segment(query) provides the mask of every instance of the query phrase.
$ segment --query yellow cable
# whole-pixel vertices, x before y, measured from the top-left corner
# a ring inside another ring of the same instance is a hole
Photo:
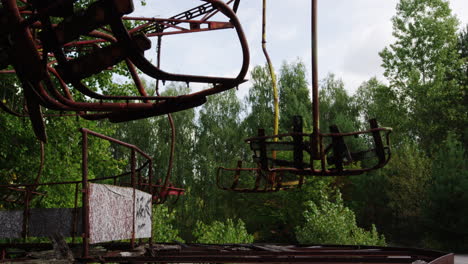
[[[273,65],[267,51],[266,46],[266,0],[263,0],[263,12],[262,35],[262,46],[263,52],[266,58],[270,73],[271,77],[271,80],[273,88],[274,104],[274,135],[280,134],[279,133],[279,100],[277,84],[276,77]],[[273,154],[273,159],[276,158],[276,151],[273,151],[272,156]],[[275,136],[274,141],[276,142],[279,140]]]

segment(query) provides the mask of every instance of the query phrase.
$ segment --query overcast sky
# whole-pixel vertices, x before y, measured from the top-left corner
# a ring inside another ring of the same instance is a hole
[[[342,78],[348,91],[354,92],[361,83],[376,75],[383,81],[381,62],[378,52],[393,42],[391,18],[395,15],[395,8],[398,0],[319,0],[318,32],[319,74],[320,79],[333,72],[337,77]],[[241,55],[239,43],[233,30],[225,30],[202,33],[163,37],[162,68],[170,72],[208,75],[235,76],[240,69]],[[310,0],[268,0],[267,46],[277,72],[283,62],[291,62],[299,59],[305,63],[310,77],[311,46],[310,33]],[[251,67],[266,63],[261,49],[261,8],[262,0],[241,0],[238,15],[248,39],[251,55]],[[138,6],[134,14],[151,17],[169,17],[202,3],[198,0],[146,0],[147,6]],[[468,0],[450,0],[450,6],[462,25],[468,24]],[[247,92],[248,85],[242,85],[239,92],[241,96]],[[154,47],[148,54],[154,51]]]

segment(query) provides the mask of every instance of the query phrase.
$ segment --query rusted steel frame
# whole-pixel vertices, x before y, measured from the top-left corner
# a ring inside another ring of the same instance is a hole
[[[127,68],[128,69],[140,95],[144,97],[148,97],[148,95],[144,86],[139,76],[135,67],[131,61],[127,58],[126,57],[125,61]],[[145,103],[149,103],[147,99],[143,99],[144,104]]]
[[[219,10],[213,10],[213,11],[206,14],[202,19],[203,20],[207,20],[209,19],[218,13],[219,13]],[[226,2],[226,5],[228,5],[232,3],[234,1],[232,0],[228,0],[230,1]],[[236,13],[236,12],[234,9],[233,11]]]
[[[164,101],[155,105],[153,109],[148,110],[144,111],[138,110],[132,110],[124,109],[120,111],[116,111],[107,115],[108,120],[115,123],[124,122],[156,116],[180,111],[196,107],[201,105],[205,103],[207,99],[203,96],[198,96],[194,94],[190,94],[192,95],[187,95],[175,97]]]
[[[9,20],[11,37],[15,44],[11,57],[15,71],[16,71],[19,79],[23,86],[26,102],[35,134],[41,141],[46,142],[47,138],[45,131],[45,125],[42,119],[41,111],[38,100],[33,94],[34,92],[28,83],[35,83],[42,79],[46,72],[41,66],[41,60],[29,29],[20,25],[23,20],[18,10],[16,0],[2,0],[2,3]]]
[[[394,263],[411,263],[417,260],[412,258],[388,258],[384,257],[358,258],[334,257],[312,257],[308,256],[302,257],[290,257],[286,255],[285,257],[279,256],[264,256],[252,259],[252,256],[244,257],[246,256],[223,256],[221,252],[219,255],[197,256],[192,257],[176,256],[166,256],[144,257],[102,257],[98,259],[91,259],[89,260],[99,262],[99,260],[106,262],[131,263],[165,262],[180,263],[373,263],[377,264]]]
[[[188,29],[181,27],[176,27],[172,26],[169,28],[173,28],[177,30],[172,31],[154,32],[145,33],[146,37],[161,36],[172,35],[181,34],[194,33],[211,31],[218,30],[235,28],[228,22],[206,22],[207,25],[208,23],[208,28],[192,28]],[[161,22],[160,23],[161,25],[165,25],[167,23]],[[193,25],[194,23],[190,24]]]
[[[320,135],[319,120],[320,117],[319,112],[319,98],[318,75],[318,64],[317,45],[318,47],[317,38],[317,0],[312,0],[312,17],[311,21],[312,33],[312,40],[311,38],[312,46],[312,109],[313,117],[312,115],[313,125],[313,131],[311,141],[312,149],[311,162],[311,166],[313,166],[313,160],[319,160],[323,155],[319,152],[320,148],[319,144],[321,144],[319,139]]]
[[[137,87],[139,91],[143,96],[138,98],[129,96],[120,97],[114,96],[103,96],[99,94],[92,91],[78,81],[73,83],[76,89],[83,93],[95,98],[100,99],[120,99],[127,100],[138,99],[147,101],[148,97],[145,92],[141,82],[133,66],[129,60],[127,60],[127,66]],[[59,42],[51,40],[54,45],[53,51],[57,58],[57,60],[61,65],[67,61],[63,52],[60,48],[57,48]],[[96,37],[100,37],[106,40],[112,42],[116,42],[115,38],[108,34],[94,30],[88,33],[88,35]],[[53,72],[55,76],[59,79],[62,87],[67,94],[69,94],[68,88],[58,73],[54,70],[48,69]],[[54,92],[53,85],[49,81],[48,89],[54,94],[56,98],[61,99],[62,97],[58,92]],[[48,20],[43,20],[43,24],[48,27],[49,32],[53,32],[52,28],[52,24]],[[66,100],[61,100],[63,104],[67,104]],[[72,99],[70,95],[68,99]]]
[[[244,81],[244,78],[248,70],[249,58],[247,43],[239,21],[237,17],[230,8],[223,3],[217,0],[203,0],[213,4],[230,19],[235,28],[241,44],[243,55],[243,64],[241,70],[236,78],[219,78],[206,76],[184,75],[167,73],[159,69],[153,65],[141,54],[134,51],[134,45],[131,41],[131,37],[124,27],[122,20],[118,19],[114,19],[111,23],[111,27],[118,40],[126,44],[132,52],[130,56],[133,63],[141,70],[148,75],[154,78],[159,79],[173,81],[212,83],[222,83],[219,85],[215,85],[215,87],[191,94],[197,96],[205,96],[220,92],[234,87]]]
[[[24,204],[23,215],[22,232],[22,236],[25,242],[29,232],[29,224],[28,226],[30,211],[30,195],[29,188],[31,187],[27,187],[26,190],[26,192],[24,194]]]
[[[234,28],[231,26],[226,26],[224,27],[209,28],[203,29],[193,29],[182,31],[177,31],[161,32],[149,33],[145,35],[148,37],[163,36],[174,35],[190,33],[195,33],[211,31],[218,30]]]
[[[108,110],[112,110],[112,105],[108,106],[104,105],[104,103],[102,104],[100,104],[99,107],[92,109],[81,109],[84,110],[92,110],[97,111]],[[73,107],[78,107],[76,108],[85,107],[82,105],[78,105],[68,102],[67,101],[68,106]],[[232,79],[219,78],[215,78],[217,82],[218,81],[227,80],[231,80],[232,82]],[[153,98],[156,100],[162,100],[167,99],[163,97],[159,97],[157,98]],[[135,99],[135,97],[124,97],[121,99]],[[220,87],[216,87],[209,90],[213,90]],[[62,103],[66,103],[62,100],[61,99]],[[80,84],[78,84],[78,87],[80,87]],[[89,107],[89,105],[86,105],[86,107]],[[169,98],[174,98],[172,97],[166,97]],[[73,109],[76,110],[80,110],[78,109]],[[143,99],[147,99],[149,98],[145,98]],[[122,105],[118,105],[119,107]],[[48,97],[44,98],[47,99],[47,98]],[[186,101],[188,99],[187,97]],[[246,73],[246,68],[245,71]],[[128,103],[127,106],[129,105]]]
[[[40,141],[39,140],[40,148],[40,162],[38,171],[35,179],[33,184],[37,186],[37,185],[40,181],[40,179],[42,175],[43,170],[45,161],[45,155],[44,142]],[[31,190],[30,191],[31,193],[37,189],[37,187],[35,187]]]
[[[49,186],[60,185],[75,184],[83,182],[81,180],[79,181],[73,181],[53,182],[44,183],[32,184],[26,184],[6,185],[0,185],[0,188],[21,187],[25,187],[40,186]],[[112,179],[119,178],[129,175],[130,173],[127,172],[116,176],[112,176],[99,178],[91,179],[87,180],[90,182],[97,182],[99,181]]]
[[[234,258],[251,263],[264,263],[271,259],[275,263],[281,263],[300,262],[304,260],[315,262],[321,258],[332,260],[344,260],[339,263],[374,263],[370,260],[376,260],[376,263],[409,263],[415,260],[422,260],[432,264],[453,264],[453,254],[449,254],[436,251],[422,250],[406,248],[388,247],[354,246],[287,245],[273,245],[275,248],[268,248],[269,245],[255,244],[226,244],[222,245],[190,244],[180,251],[157,251],[157,256],[166,258],[171,257],[170,262],[187,262],[196,258],[199,262],[208,263],[215,258],[220,261],[219,257]],[[88,262],[95,261],[100,263],[113,261],[122,263],[125,262],[135,261],[135,263],[150,262],[156,262],[163,259],[159,258],[140,257],[132,258],[125,257],[117,258],[104,257],[99,259],[75,259],[78,261]],[[0,245],[2,249],[12,248],[33,249],[51,249],[50,244],[12,244]],[[109,250],[128,250],[129,243],[103,243],[99,245]],[[240,246],[244,249],[241,251],[237,250]]]
[[[141,155],[148,159],[148,160],[152,160],[152,158],[150,156],[134,145],[121,141],[105,135],[95,132],[85,128],[81,128],[80,131],[85,132],[90,135],[92,135],[99,138],[104,139],[111,142],[124,146],[128,148],[133,149]]]
[[[151,195],[152,198],[154,194],[154,193],[152,185],[153,171],[153,160],[149,160],[148,175],[149,192]],[[153,232],[151,232],[151,235],[149,239],[148,240],[149,245],[152,246],[153,242]],[[155,214],[151,213],[151,225],[154,221],[154,215]],[[152,211],[153,209],[153,199],[151,199],[151,204],[152,202],[151,209]]]
[[[224,78],[217,78],[201,76],[178,75],[172,80],[176,81],[181,78],[183,78],[179,81],[197,81],[214,83],[227,82],[232,82],[233,80],[234,79]],[[120,18],[114,18],[114,22],[113,31],[116,31],[116,28],[118,28],[117,31],[122,31],[122,34],[128,37],[128,42],[131,42],[128,33],[125,29]],[[148,63],[152,66],[144,57],[142,54],[139,54],[140,58],[144,61]],[[132,47],[133,47],[133,43],[128,43],[126,44]],[[57,50],[59,54],[60,52],[56,47],[54,51],[55,53]],[[80,88],[80,84],[74,84],[77,85],[79,89]],[[216,0],[206,0],[209,1],[218,1]],[[136,65],[140,68],[141,68],[138,64]],[[161,79],[165,79],[164,76],[163,78],[159,78]],[[59,57],[58,55],[59,63],[60,61]],[[128,99],[126,98],[121,98],[124,99]],[[133,53],[137,53],[139,52],[135,52]],[[154,65],[153,67],[150,68],[154,68]],[[243,81],[243,77],[242,80],[240,81]]]
[[[207,22],[205,23],[217,25],[218,26],[210,28],[192,29],[187,29],[179,31],[160,32],[146,33],[145,32],[145,36],[149,37],[153,37],[171,35],[194,33],[204,32],[218,30],[234,28],[233,27],[229,22]],[[82,41],[78,41],[70,42],[66,44],[63,46],[68,48],[83,45],[87,45],[103,43],[107,42],[108,41],[102,38],[101,38],[99,39]],[[130,32],[128,33],[133,33],[137,30],[133,29],[128,31]],[[222,25],[224,26],[219,26]]]
[[[263,251],[253,250],[239,252],[233,251],[223,250],[221,255],[228,256],[264,256],[283,256],[286,254],[289,256],[323,256],[321,257],[345,256],[354,257],[352,256],[368,257],[375,256],[379,257],[392,256],[410,256],[415,259],[419,259],[430,260],[434,258],[432,257],[424,256],[412,254],[411,252],[400,251],[396,252],[376,251],[372,252],[373,251],[364,252],[357,250],[347,250],[343,251],[339,250],[333,250],[312,252],[295,250],[287,251],[268,251],[267,249]],[[207,256],[219,254],[222,252],[197,251],[177,252],[177,256],[191,257],[198,256]],[[158,252],[158,256],[168,256],[175,255],[174,252],[166,252],[162,251]]]
[[[53,117],[74,116],[79,116],[88,117],[88,119],[92,119],[92,117],[98,117],[103,114],[88,113],[82,112],[84,111],[80,111],[74,114],[43,114],[44,117]],[[19,117],[28,117],[30,116],[27,110],[26,109],[26,114],[23,114],[16,112],[8,107],[4,102],[0,100],[0,109],[1,109],[10,114]],[[51,106],[51,109],[56,110],[63,111],[61,110],[74,111],[67,108],[62,108],[61,109],[60,104],[55,105],[50,103],[50,101],[45,102],[42,98],[43,97],[38,94],[38,92],[34,92],[40,100],[41,104],[44,104],[48,106]],[[61,83],[63,88],[67,87],[65,83]],[[70,91],[64,90],[68,97]],[[55,69],[51,68],[49,68],[55,72],[52,73],[56,74]],[[101,119],[103,118],[99,118],[97,119]]]
[[[81,102],[77,102],[70,98],[66,98],[57,91],[54,87],[53,83],[49,79],[51,78],[46,78],[46,82],[48,90],[52,93],[57,100],[70,108],[65,110],[74,111],[72,107],[78,108],[81,110],[104,111],[116,110],[116,109],[120,110],[127,105],[132,105],[137,108],[140,108],[137,106],[147,105],[145,106],[152,105],[151,103],[106,103],[102,102],[98,103]],[[177,98],[178,97],[168,96],[163,97],[159,96],[121,96],[103,95],[95,92],[89,89],[79,81],[72,82],[74,87],[81,91],[80,92],[84,91],[87,95],[96,99],[105,100],[142,100],[148,102],[148,100],[164,100]],[[64,90],[69,90],[65,82],[54,68],[50,67],[47,69],[58,79],[61,86]],[[92,104],[100,106],[106,105],[106,110],[99,107],[95,107],[92,109],[88,109],[87,104]],[[138,79],[136,79],[131,72],[134,83],[138,82],[139,78],[136,72],[134,73]],[[140,93],[142,93],[140,89],[145,89],[142,86],[138,89]],[[134,68],[132,63],[130,67]],[[130,72],[133,71],[129,67]],[[111,107],[112,105],[117,107]],[[129,60],[130,64],[132,62]]]
[[[149,22],[129,30],[130,35],[131,34],[142,30],[145,34],[149,34],[144,30],[146,27],[147,31],[155,25],[159,25],[164,26],[164,30],[172,28],[183,31],[190,31],[190,28],[181,27],[176,25],[181,24],[187,24],[191,25],[196,24],[200,25],[203,24],[207,24],[211,29],[211,25],[222,25],[220,24],[227,26],[231,24],[228,22],[215,21],[195,20],[177,19],[165,18],[155,18],[133,17],[122,17],[123,20],[130,20],[147,21]],[[155,29],[157,33],[158,31],[157,26]],[[232,28],[232,26],[229,27]]]
[[[13,72],[13,74],[17,72],[14,70],[0,70],[0,74],[12,74]]]
[[[269,173],[280,173],[287,172],[298,175],[324,176],[346,176],[359,175],[365,172],[371,171],[376,169],[381,168],[387,164],[390,158],[390,154],[384,163],[379,163],[373,167],[362,169],[346,169],[342,171],[338,171],[327,169],[326,167],[321,169],[315,169],[309,168],[299,169],[291,167],[274,168],[270,168],[266,170],[259,168],[229,168],[219,167],[217,174],[217,182],[218,186],[222,189],[230,189],[219,185],[220,180],[220,176],[221,170],[238,172],[239,171],[255,171],[259,172],[261,171]],[[249,192],[257,192],[256,187],[253,189],[245,189]]]
[[[72,233],[72,244],[76,243],[75,242],[77,230],[77,224],[78,212],[78,203],[79,183],[76,183],[75,186],[74,206],[73,214]]]
[[[82,258],[89,258],[89,250],[90,228],[90,222],[89,215],[90,217],[89,198],[89,190],[90,190],[88,182],[88,136],[89,130],[81,129],[82,135],[82,223],[83,227],[82,242]]]
[[[393,128],[379,127],[379,128],[375,128],[361,131],[350,132],[338,133],[320,133],[320,136],[325,137],[350,136],[353,136],[363,134],[369,134],[375,132],[386,131],[391,132]],[[245,142],[256,141],[263,139],[268,139],[288,137],[301,136],[310,136],[313,134],[307,133],[285,133],[283,134],[274,135],[259,137],[254,137],[248,138],[244,140]]]
[[[167,26],[170,27],[177,27],[176,24],[185,23],[208,24],[212,22],[201,19],[201,20],[186,19],[168,18],[143,17],[138,17],[124,16],[120,19],[125,20],[139,21],[158,22],[168,22],[172,23]],[[129,33],[132,33],[141,29],[141,25],[130,30],[129,29]],[[221,22],[221,23],[225,23],[226,22]]]
[[[266,40],[266,0],[263,0],[262,7],[262,50],[267,62],[268,68],[270,73],[271,83],[273,91],[273,101],[274,115],[273,130],[273,134],[279,134],[279,100],[277,83],[275,71],[270,57],[266,45],[267,41]],[[272,158],[275,159],[277,153],[274,149],[272,152]],[[275,143],[279,138],[274,138]]]
[[[76,102],[72,100],[68,99],[64,97],[58,93],[56,93],[57,99],[60,99],[61,104],[62,103],[66,105],[61,110],[74,111],[106,111],[129,110],[141,110],[139,111],[148,110],[153,110],[159,106],[158,102],[155,104],[149,103],[134,103],[130,102],[122,103],[96,102],[97,103],[85,102]],[[45,79],[46,88],[47,86],[50,91],[54,90],[53,84],[48,75]],[[46,98],[48,101],[54,102],[53,98]],[[40,91],[45,95],[45,92],[42,88]]]
[[[236,14],[240,3],[240,0],[235,0],[233,7],[233,10]]]
[[[135,149],[131,149],[131,183],[133,191],[132,216],[132,225],[131,246],[132,250],[135,246],[135,224],[136,210],[135,206],[137,182],[136,181],[136,174],[135,170],[136,164],[136,154]]]
[[[148,100],[153,98],[147,96],[147,94],[137,73],[133,65],[130,60],[124,59],[126,63],[127,67],[138,90],[141,96],[115,96],[103,95],[95,92],[89,89],[78,80],[73,81],[72,83],[77,90],[86,95],[90,97],[98,99],[121,100],[142,100],[146,103]],[[104,33],[99,33],[95,30],[91,35],[92,35],[104,38],[110,42],[115,42],[115,38]],[[59,79],[62,86],[64,90],[68,90],[65,83],[59,75],[58,75],[55,70],[51,72],[53,72],[55,76]],[[64,58],[65,56],[61,49],[58,49],[57,52],[60,53],[58,56]]]
[[[182,18],[188,19],[195,18],[214,11],[216,9],[212,3],[207,3],[203,4],[178,14],[171,17],[173,19],[184,19]]]
[[[146,103],[150,99],[160,99],[155,97],[148,97],[144,88],[133,65],[129,59],[125,59],[127,67],[131,74],[133,80],[136,85],[139,92],[142,96],[106,96],[95,92],[89,89],[78,80],[72,82],[73,86],[82,93],[93,98],[99,99],[118,100],[142,100]],[[87,34],[89,35],[102,38],[110,42],[116,42],[115,38],[107,34],[95,30]],[[63,66],[66,60],[65,55],[61,49],[56,47],[59,44],[55,43],[54,48],[54,54],[56,54],[60,66],[61,63]],[[67,91],[68,89],[65,83],[55,69],[49,68],[49,72],[50,71],[58,78],[63,89]],[[57,97],[61,98],[61,96],[51,91]],[[52,84],[49,90],[52,90],[53,85]],[[50,27],[48,31],[53,31]],[[67,103],[62,100],[62,103]]]
[[[159,21],[154,24],[157,24],[164,26],[167,26],[165,27],[170,28],[182,31],[188,31],[189,29],[183,27],[170,24],[168,22],[164,21]],[[134,31],[129,31],[129,33],[132,33],[136,31]],[[183,22],[179,22],[178,24],[182,23]]]
[[[171,138],[170,153],[166,175],[164,182],[164,184],[161,188],[158,193],[158,200],[155,204],[160,204],[165,202],[167,196],[161,197],[161,193],[166,192],[170,182],[170,177],[171,179],[175,152],[176,136],[176,129],[172,115],[169,113],[167,115],[168,121],[170,125],[171,131]],[[161,64],[162,36],[158,36],[156,51],[157,59],[157,67],[160,68]],[[155,90],[157,95],[160,96],[159,87],[159,80],[157,80]],[[153,198],[154,196],[152,192]]]
[[[382,127],[377,127],[379,128],[374,128],[362,131],[353,132],[337,133],[321,133],[320,135],[323,137],[332,137],[349,136],[353,136],[363,134],[370,134],[376,132],[384,132],[382,131],[388,132],[392,132],[393,130],[392,128]]]
[[[64,3],[64,1],[56,1],[47,6],[33,11],[29,10],[25,10],[22,8],[17,8],[19,9],[21,14],[25,15],[29,15],[30,16],[26,19],[22,21],[22,25],[25,26],[29,26],[35,23],[40,20],[40,17],[46,16],[50,15],[50,12],[59,7],[61,6],[59,5]],[[25,1],[21,1],[23,2],[29,5],[30,4]]]
[[[21,192],[26,192],[27,190],[28,189],[18,188],[12,187],[8,187],[9,190]],[[37,192],[35,191],[30,191],[31,194],[33,194],[41,196],[45,196],[47,194]],[[33,186],[35,185],[30,185]]]
[[[174,187],[172,186],[168,186],[167,189],[169,191],[176,191],[185,192],[185,189],[181,188]],[[165,185],[157,184],[153,184],[145,183],[140,184],[143,186],[150,186],[154,188],[160,188],[164,186]]]

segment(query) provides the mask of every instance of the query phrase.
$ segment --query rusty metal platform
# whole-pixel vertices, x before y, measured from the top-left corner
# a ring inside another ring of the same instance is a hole
[[[94,262],[101,263],[382,263],[449,264],[454,264],[454,254],[420,249],[392,247],[356,246],[316,245],[254,244],[226,244],[222,245],[208,244],[163,244],[143,245],[132,251],[129,243],[108,243],[99,245],[101,250],[91,250],[89,258],[76,258],[75,261],[82,263],[90,263]],[[52,247],[45,244],[27,245],[12,245],[2,245],[4,254],[4,261],[27,261],[33,258],[20,257],[15,260],[7,258],[9,249],[20,249],[33,248],[45,250]]]

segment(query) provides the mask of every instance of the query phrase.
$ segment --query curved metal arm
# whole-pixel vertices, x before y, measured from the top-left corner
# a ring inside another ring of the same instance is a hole
[[[130,58],[135,65],[146,74],[154,78],[162,80],[188,82],[197,82],[219,84],[212,88],[196,93],[198,95],[205,96],[220,92],[234,87],[243,82],[248,70],[250,58],[247,42],[240,23],[236,15],[229,6],[218,0],[202,0],[211,3],[230,19],[237,33],[241,46],[243,54],[243,61],[241,69],[237,76],[234,78],[223,78],[206,76],[186,75],[168,73],[161,70],[146,59],[143,54],[136,51],[136,47],[132,40],[121,19],[113,18],[110,24],[113,32],[118,41],[124,43],[131,52],[130,54]]]

